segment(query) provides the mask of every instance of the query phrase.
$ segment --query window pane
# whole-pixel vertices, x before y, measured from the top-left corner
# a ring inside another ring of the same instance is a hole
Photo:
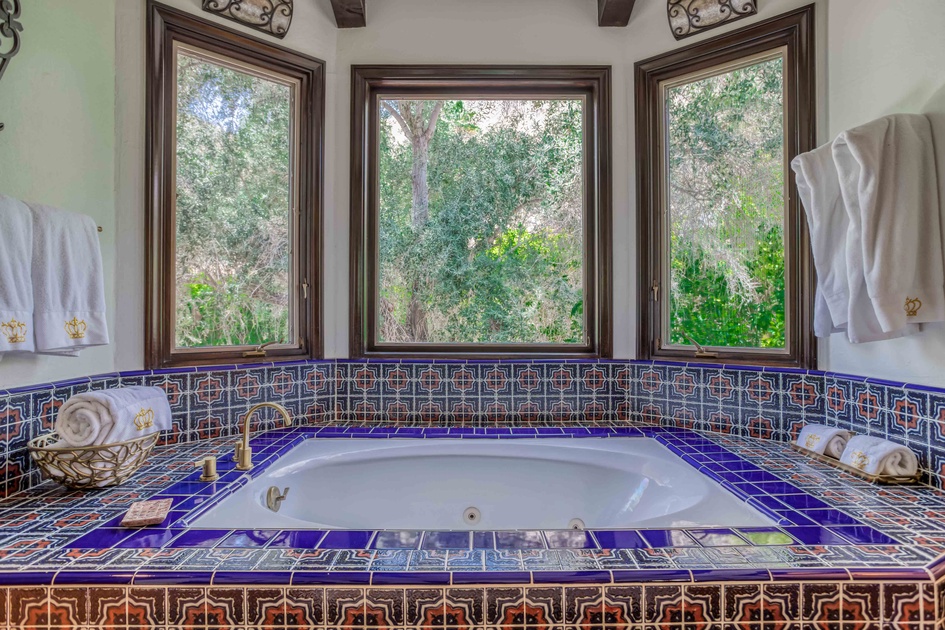
[[[671,344],[725,347],[785,349],[785,251],[784,247],[785,187],[783,60],[779,57],[665,89],[668,182],[666,191],[669,261],[669,303],[663,310],[669,322]]]
[[[175,335],[177,347],[256,345],[268,342],[295,343],[292,318],[292,246],[294,86],[181,50],[177,56],[176,144],[176,310]]]
[[[584,194],[583,100],[390,100],[380,103],[378,293],[377,334],[379,343],[536,343],[585,344],[583,232]]]

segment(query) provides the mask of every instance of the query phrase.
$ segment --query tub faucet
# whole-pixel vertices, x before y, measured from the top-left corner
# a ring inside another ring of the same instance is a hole
[[[282,417],[286,426],[291,426],[292,420],[288,411],[282,406],[276,403],[266,402],[251,407],[245,415],[242,433],[242,439],[236,443],[234,458],[237,461],[236,470],[247,471],[253,468],[252,457],[252,450],[249,445],[250,425],[251,418],[256,411],[262,408],[271,408],[277,411]]]

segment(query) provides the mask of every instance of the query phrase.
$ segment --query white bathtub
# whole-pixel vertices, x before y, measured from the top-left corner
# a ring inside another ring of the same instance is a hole
[[[581,519],[588,529],[749,526],[770,526],[772,521],[681,460],[655,439],[551,439],[499,440],[429,439],[311,439],[300,444],[251,482],[217,504],[189,526],[198,528],[482,530],[537,529],[565,529],[573,519]],[[268,487],[291,488],[278,513],[265,507]],[[476,508],[480,514],[478,522],[468,522],[467,508]]]

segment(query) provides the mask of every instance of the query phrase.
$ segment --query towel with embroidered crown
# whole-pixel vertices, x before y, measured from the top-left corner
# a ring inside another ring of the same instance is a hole
[[[918,460],[915,454],[905,446],[877,437],[858,435],[850,439],[840,459],[841,463],[845,464],[871,475],[877,475],[903,477],[910,477],[916,475],[918,471]]]
[[[807,424],[802,429],[795,443],[802,448],[815,453],[833,458],[839,459],[852,435],[851,432],[839,428],[816,424]]]
[[[171,429],[171,411],[165,391],[157,387],[136,386],[83,393],[72,397],[60,408],[55,424],[55,430],[62,440],[56,445],[78,447],[112,444],[144,436],[159,431]]]
[[[31,276],[32,236],[32,220],[29,208],[23,203],[13,198],[0,194],[0,358],[5,353],[34,352],[33,315],[33,302]]]
[[[31,278],[32,286],[36,353],[73,356],[83,348],[108,344],[103,266],[96,224],[90,217],[33,203],[27,203],[32,213],[33,235]]]

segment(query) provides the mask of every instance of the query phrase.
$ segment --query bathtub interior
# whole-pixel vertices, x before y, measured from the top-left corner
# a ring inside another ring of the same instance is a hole
[[[276,529],[495,531],[524,530],[762,527],[774,525],[773,520],[679,457],[654,438],[634,438],[598,440],[542,439],[474,441],[457,439],[343,440],[311,439],[304,441],[238,489],[188,522],[187,527],[213,529],[228,527]],[[290,491],[277,512],[267,507],[265,498],[271,487]]]

